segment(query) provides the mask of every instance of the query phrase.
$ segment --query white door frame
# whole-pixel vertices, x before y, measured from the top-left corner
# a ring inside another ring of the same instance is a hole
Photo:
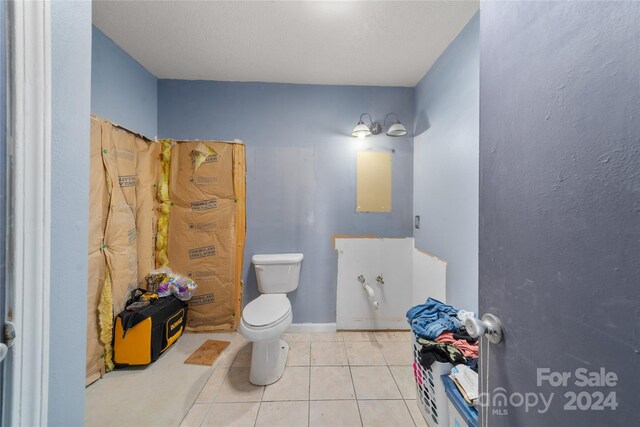
[[[11,388],[5,395],[9,416],[9,426],[47,426],[48,412],[50,289],[50,228],[51,206],[51,48],[50,5],[49,1],[11,0],[7,12],[10,31],[8,82],[8,147],[7,151],[10,185],[8,190],[9,214],[7,261],[7,297],[11,318],[16,327],[16,338],[12,351],[13,364],[9,373]]]

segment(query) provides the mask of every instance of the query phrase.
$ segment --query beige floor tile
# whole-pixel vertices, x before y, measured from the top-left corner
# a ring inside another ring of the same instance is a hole
[[[381,351],[387,364],[396,366],[409,365],[413,365],[413,347],[410,342],[398,341],[388,341],[386,342],[379,342],[378,344]]]
[[[391,341],[411,341],[411,331],[378,331],[373,333],[374,337],[375,337],[376,341],[380,342]]]
[[[233,332],[231,338],[231,343],[243,343],[250,342],[250,341],[239,333],[235,332]]]
[[[276,383],[266,386],[262,401],[277,401],[300,400],[309,400],[309,367],[287,367],[282,376]]]
[[[375,341],[375,337],[374,337],[373,333],[366,331],[344,331],[339,333],[342,335],[343,341],[348,342],[374,341]]]
[[[200,426],[206,415],[209,408],[209,404],[194,404],[185,417],[179,427],[196,427]]]
[[[412,366],[391,366],[390,369],[392,374],[401,393],[403,398],[408,400],[412,399],[416,400],[416,386]]]
[[[377,342],[349,342],[345,344],[349,365],[387,365]]]
[[[230,345],[226,348],[222,354],[216,362],[214,366],[219,367],[231,367],[237,356],[240,351],[247,346],[251,346],[251,342],[248,341],[238,334],[237,336],[232,339]]]
[[[415,399],[405,401],[413,419],[417,427],[429,427],[422,414]]]
[[[340,342],[313,342],[311,345],[311,365],[347,365],[348,363],[344,343]]]
[[[221,340],[230,340],[235,334],[223,333],[186,333],[151,365],[134,369],[124,369],[109,373],[103,378],[85,389],[85,425],[106,427],[113,426],[168,425],[179,426],[214,371],[214,367],[184,364],[185,360],[208,339]],[[170,405],[156,405],[153,411],[137,410],[122,410],[131,407],[131,402],[139,402],[141,398],[148,397],[150,392],[156,396],[175,396]]]
[[[289,366],[310,366],[310,342],[289,342],[289,350],[286,364]]]
[[[343,338],[341,334],[337,332],[331,332],[327,333],[311,333],[310,336],[310,340],[313,342],[340,341],[343,341]]]
[[[253,403],[215,403],[211,404],[207,415],[202,425],[208,427],[252,427],[254,426],[260,403],[255,402]]]
[[[232,367],[251,367],[251,360],[252,350],[253,346],[251,342],[247,342],[238,352],[233,362]]]
[[[310,340],[310,334],[306,333],[284,333],[282,337],[282,339],[286,341],[287,343],[298,342],[309,342]]]
[[[264,386],[258,386],[254,385],[249,382],[249,368],[230,368],[228,373],[221,386],[215,398],[215,402],[260,402],[264,390]]]
[[[348,366],[321,366],[317,367],[311,367],[310,386],[310,400],[330,400],[355,399],[355,394],[351,378],[350,370]]]
[[[410,414],[404,401],[400,400],[363,400],[358,402],[364,427],[413,427],[414,423]]]
[[[216,368],[201,391],[196,400],[196,402],[200,403],[205,402],[213,402],[228,372],[229,368],[221,367]]]
[[[356,393],[357,399],[401,399],[401,395],[387,366],[364,366],[362,367],[356,366],[351,367],[352,377]]]
[[[308,427],[309,401],[284,401],[282,402],[262,402],[258,414],[255,426],[258,427]]]
[[[356,400],[343,400],[341,401],[311,401],[309,411],[309,427],[361,427],[360,416]]]

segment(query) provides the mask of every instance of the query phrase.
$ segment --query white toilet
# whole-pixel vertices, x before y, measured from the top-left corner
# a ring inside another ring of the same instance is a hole
[[[289,348],[288,344],[279,338],[292,323],[292,314],[291,305],[286,295],[298,287],[301,263],[303,259],[303,254],[299,253],[291,254],[269,254],[253,255],[252,260],[256,273],[258,288],[262,295],[252,301],[244,308],[239,328],[239,333],[249,340],[253,342],[251,366],[250,371],[250,382],[256,385],[267,385],[276,382],[283,374]]]

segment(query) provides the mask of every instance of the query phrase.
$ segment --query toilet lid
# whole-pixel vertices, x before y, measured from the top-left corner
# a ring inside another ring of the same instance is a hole
[[[287,315],[291,309],[290,303],[285,294],[263,294],[248,304],[243,311],[242,317],[247,324],[258,327],[272,324],[277,322]]]

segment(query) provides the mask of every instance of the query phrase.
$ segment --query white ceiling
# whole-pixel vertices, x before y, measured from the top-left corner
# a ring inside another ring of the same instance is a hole
[[[113,1],[93,0],[93,22],[118,45],[158,78],[350,85],[405,86],[413,88],[478,9],[478,1],[187,1]]]

